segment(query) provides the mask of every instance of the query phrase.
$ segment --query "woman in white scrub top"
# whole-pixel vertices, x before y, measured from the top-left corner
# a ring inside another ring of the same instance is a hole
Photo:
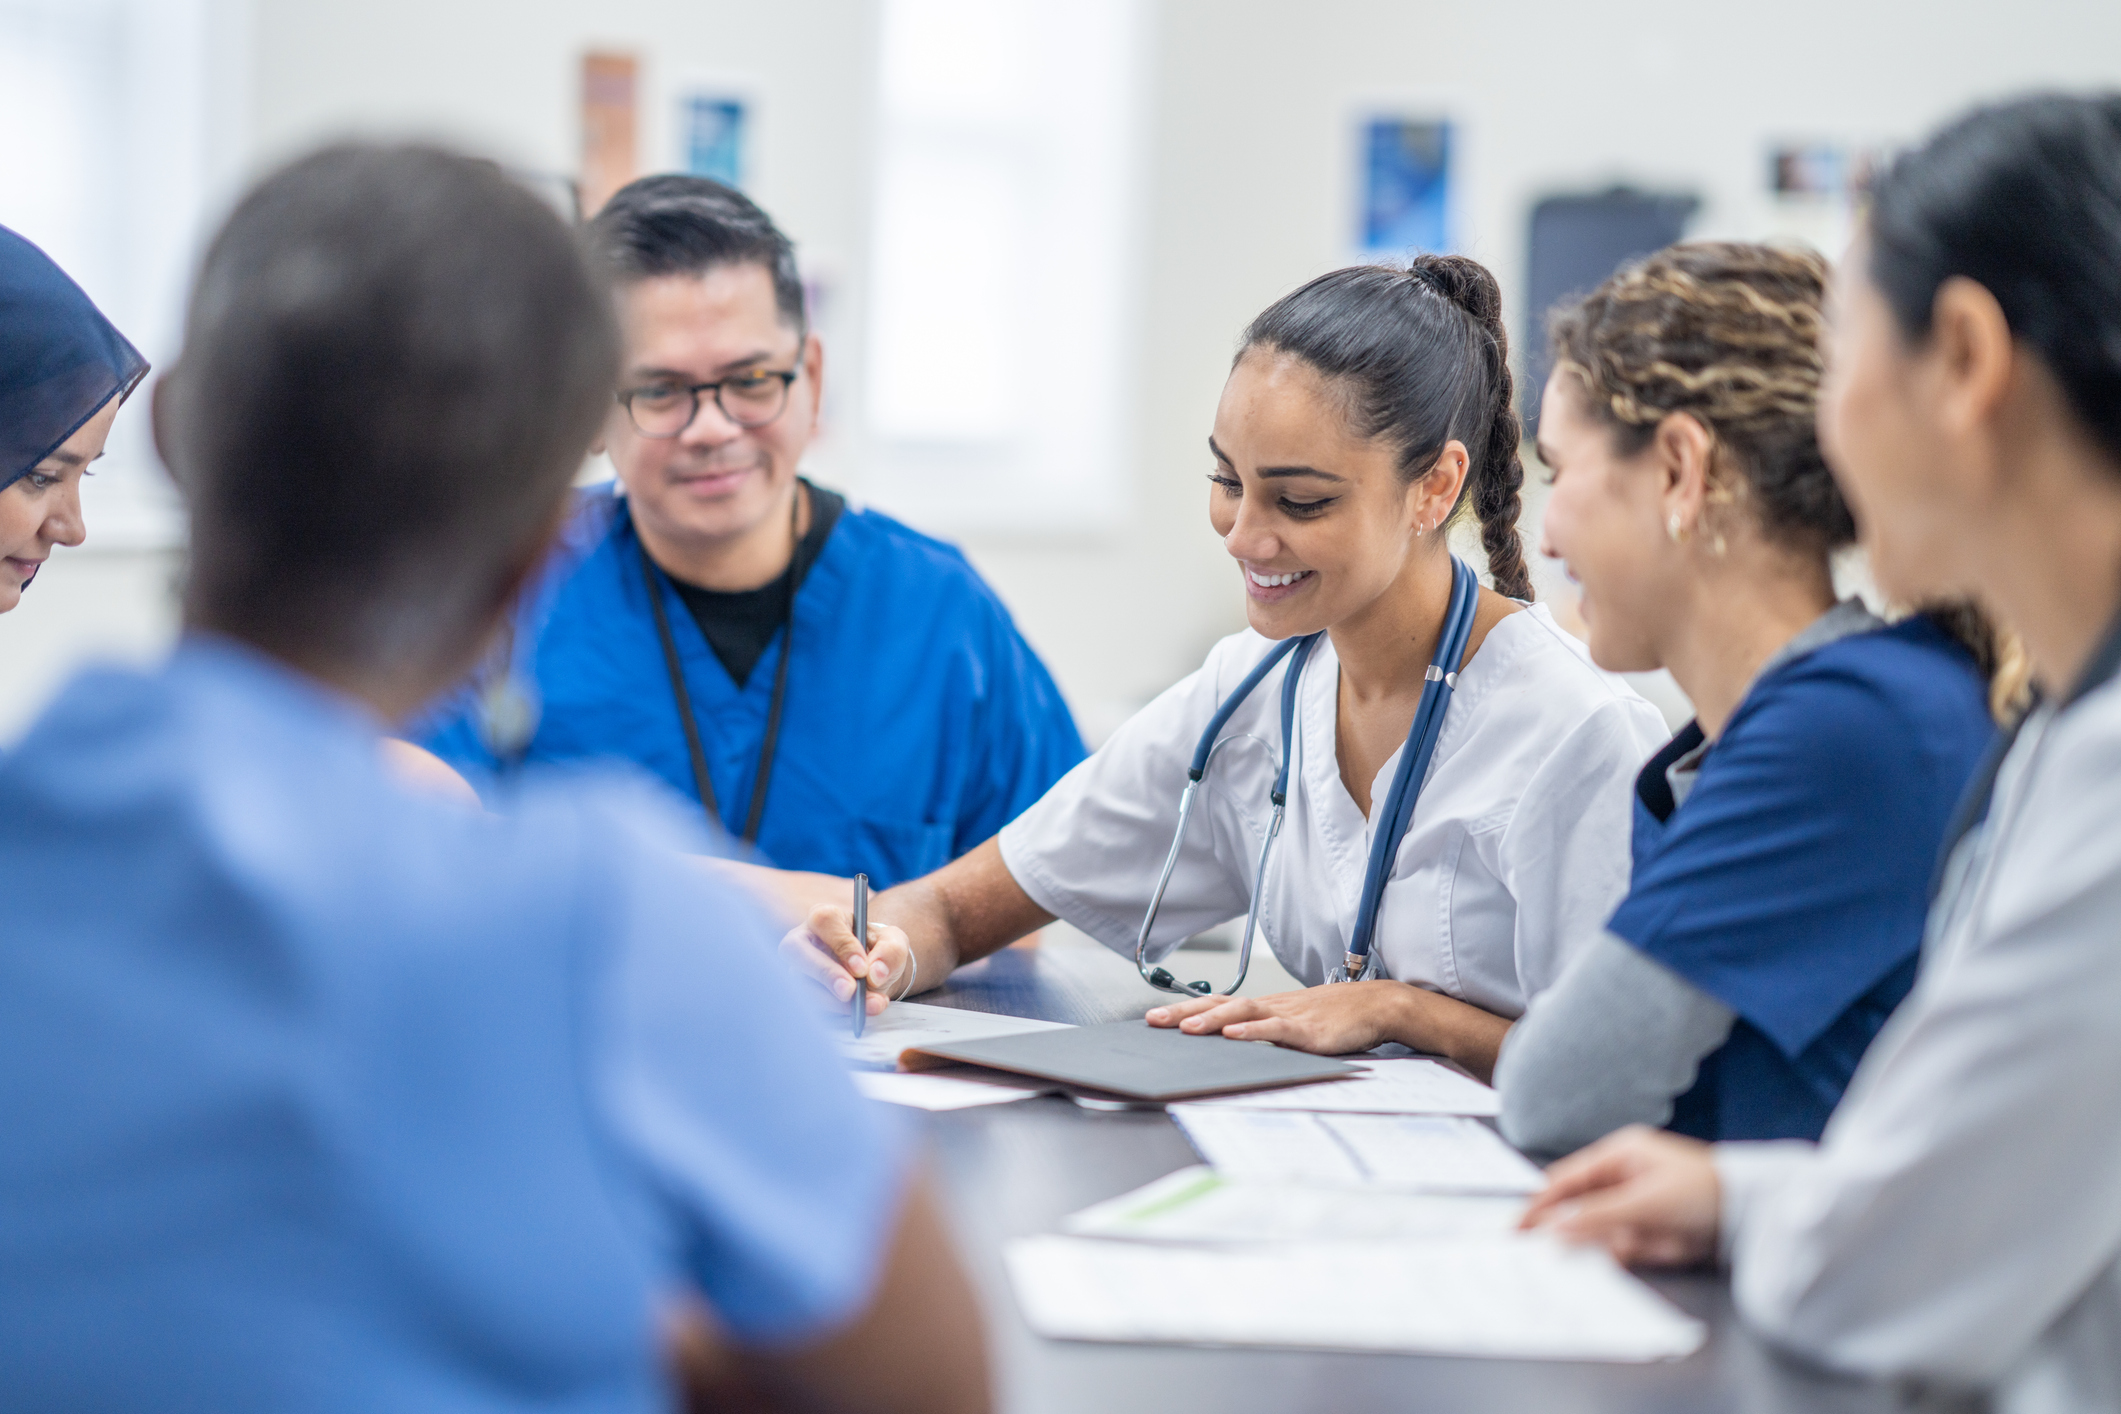
[[[869,956],[858,954],[844,907],[819,907],[788,946],[844,1000],[866,968],[874,1010],[1059,917],[1133,959],[1144,910],[1162,869],[1196,743],[1218,706],[1279,641],[1324,630],[1299,678],[1285,821],[1262,891],[1258,934],[1307,991],[1257,998],[1187,997],[1149,1012],[1149,1023],[1342,1054],[1396,1040],[1489,1074],[1506,1023],[1561,972],[1569,942],[1596,937],[1629,878],[1630,781],[1667,734],[1661,715],[1590,659],[1533,598],[1517,527],[1523,476],[1498,289],[1486,269],[1465,258],[1421,256],[1407,269],[1349,268],[1317,279],[1271,307],[1246,331],[1210,437],[1209,513],[1245,584],[1250,629],[1219,642],[1202,668],[1155,700],[996,838],[936,873],[880,896],[873,906]],[[1292,657],[1263,679],[1223,727],[1147,949],[1152,962],[1195,933],[1246,914],[1282,755],[1281,687]],[[1391,859],[1373,936],[1376,978],[1322,987],[1353,937],[1372,836],[1418,708],[1454,586],[1443,527],[1470,500],[1497,589],[1479,589],[1464,657],[1407,830]]]

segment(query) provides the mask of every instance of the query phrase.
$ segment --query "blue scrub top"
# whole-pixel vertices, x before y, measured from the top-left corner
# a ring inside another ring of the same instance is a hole
[[[1924,928],[1928,881],[1952,809],[1994,733],[1984,684],[1968,652],[1925,618],[1915,617],[1889,628],[1845,637],[1776,666],[1760,676],[1702,763],[1686,802],[1675,809],[1664,769],[1704,740],[1692,723],[1642,770],[1635,795],[1632,884],[1609,929],[1738,1013],[1731,1036],[1703,1064],[1694,1086],[1676,1102],[1670,1129],[1705,1139],[1817,1138],[1872,1038],[1912,985]]]
[[[988,839],[1085,756],[1082,741],[1057,687],[999,600],[957,549],[851,503],[839,518],[797,594],[787,694],[758,846],[772,865],[844,876],[865,871],[879,888],[921,877]],[[535,763],[618,757],[634,763],[696,801],[691,762],[642,573],[638,537],[614,484],[584,490],[557,554],[517,619],[513,669],[541,708],[524,760]],[[733,682],[674,589],[660,585],[725,828],[739,833],[747,813],[785,634],[777,634],[741,689]],[[413,728],[411,735],[489,792],[503,771],[482,733],[477,688],[465,687]]]
[[[776,931],[747,900],[680,857],[707,844],[694,813],[638,781],[525,782],[516,812],[502,818],[407,793],[381,767],[375,719],[275,662],[225,640],[190,639],[162,671],[92,673],[74,681],[0,767],[0,1314],[0,1407],[29,1410],[528,1410],[641,1414],[670,1407],[656,1337],[660,1304],[680,1286],[698,1290],[739,1339],[774,1343],[823,1337],[869,1300],[906,1177],[903,1136],[849,1086],[822,1025],[773,951]]]

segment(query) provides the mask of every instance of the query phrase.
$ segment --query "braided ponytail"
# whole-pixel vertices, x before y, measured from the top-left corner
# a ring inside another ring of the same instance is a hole
[[[1464,256],[1420,255],[1403,268],[1357,266],[1321,276],[1269,307],[1246,330],[1237,358],[1257,344],[1292,354],[1348,388],[1358,434],[1397,444],[1399,472],[1409,482],[1427,474],[1449,440],[1465,444],[1471,464],[1457,504],[1473,501],[1495,590],[1514,599],[1534,598],[1518,524],[1524,475],[1500,288],[1487,268]]]
[[[1409,274],[1463,310],[1487,336],[1488,372],[1492,396],[1484,445],[1470,448],[1475,458],[1468,480],[1494,589],[1511,598],[1530,602],[1534,596],[1519,526],[1524,469],[1521,460],[1522,426],[1516,411],[1500,288],[1492,274],[1477,262],[1460,256],[1420,255],[1410,263]]]

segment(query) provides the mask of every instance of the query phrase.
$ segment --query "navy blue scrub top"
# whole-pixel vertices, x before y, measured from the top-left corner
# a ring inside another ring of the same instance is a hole
[[[1643,768],[1636,785],[1631,888],[1609,929],[1732,1009],[1738,1015],[1727,1042],[1704,1060],[1694,1086],[1676,1102],[1669,1129],[1709,1140],[1818,1137],[1870,1041],[1913,984],[1924,927],[1929,877],[1953,808],[1994,733],[1983,680],[1967,651],[1928,620],[1917,616],[1888,628],[1838,639],[1762,674],[1703,761],[1685,803],[1675,809],[1665,769],[1704,740],[1693,722]]]
[[[877,512],[848,504],[801,584],[794,608],[795,651],[757,846],[771,865],[843,876],[865,871],[879,888],[922,876],[988,839],[1085,756],[1084,747],[1061,693],[996,596],[958,550]],[[539,707],[529,744],[512,763],[629,760],[689,799],[697,799],[689,754],[642,573],[638,537],[614,483],[584,490],[553,559],[517,615],[511,670]],[[665,576],[661,588],[725,828],[737,834],[748,810],[785,633],[778,633],[741,688],[731,679]],[[491,796],[507,773],[483,729],[479,685],[468,683],[409,733]]]

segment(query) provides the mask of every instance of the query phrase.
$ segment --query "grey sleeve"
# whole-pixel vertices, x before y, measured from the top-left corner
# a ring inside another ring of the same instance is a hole
[[[1736,1019],[1731,1009],[1608,931],[1587,946],[1550,989],[1539,995],[1505,1038],[1494,1075],[1502,1106],[1500,1126],[1508,1141],[1531,1154],[1565,1155],[1629,1123],[1666,1124],[1675,1099],[1693,1085],[1701,1060],[1724,1043]]]

